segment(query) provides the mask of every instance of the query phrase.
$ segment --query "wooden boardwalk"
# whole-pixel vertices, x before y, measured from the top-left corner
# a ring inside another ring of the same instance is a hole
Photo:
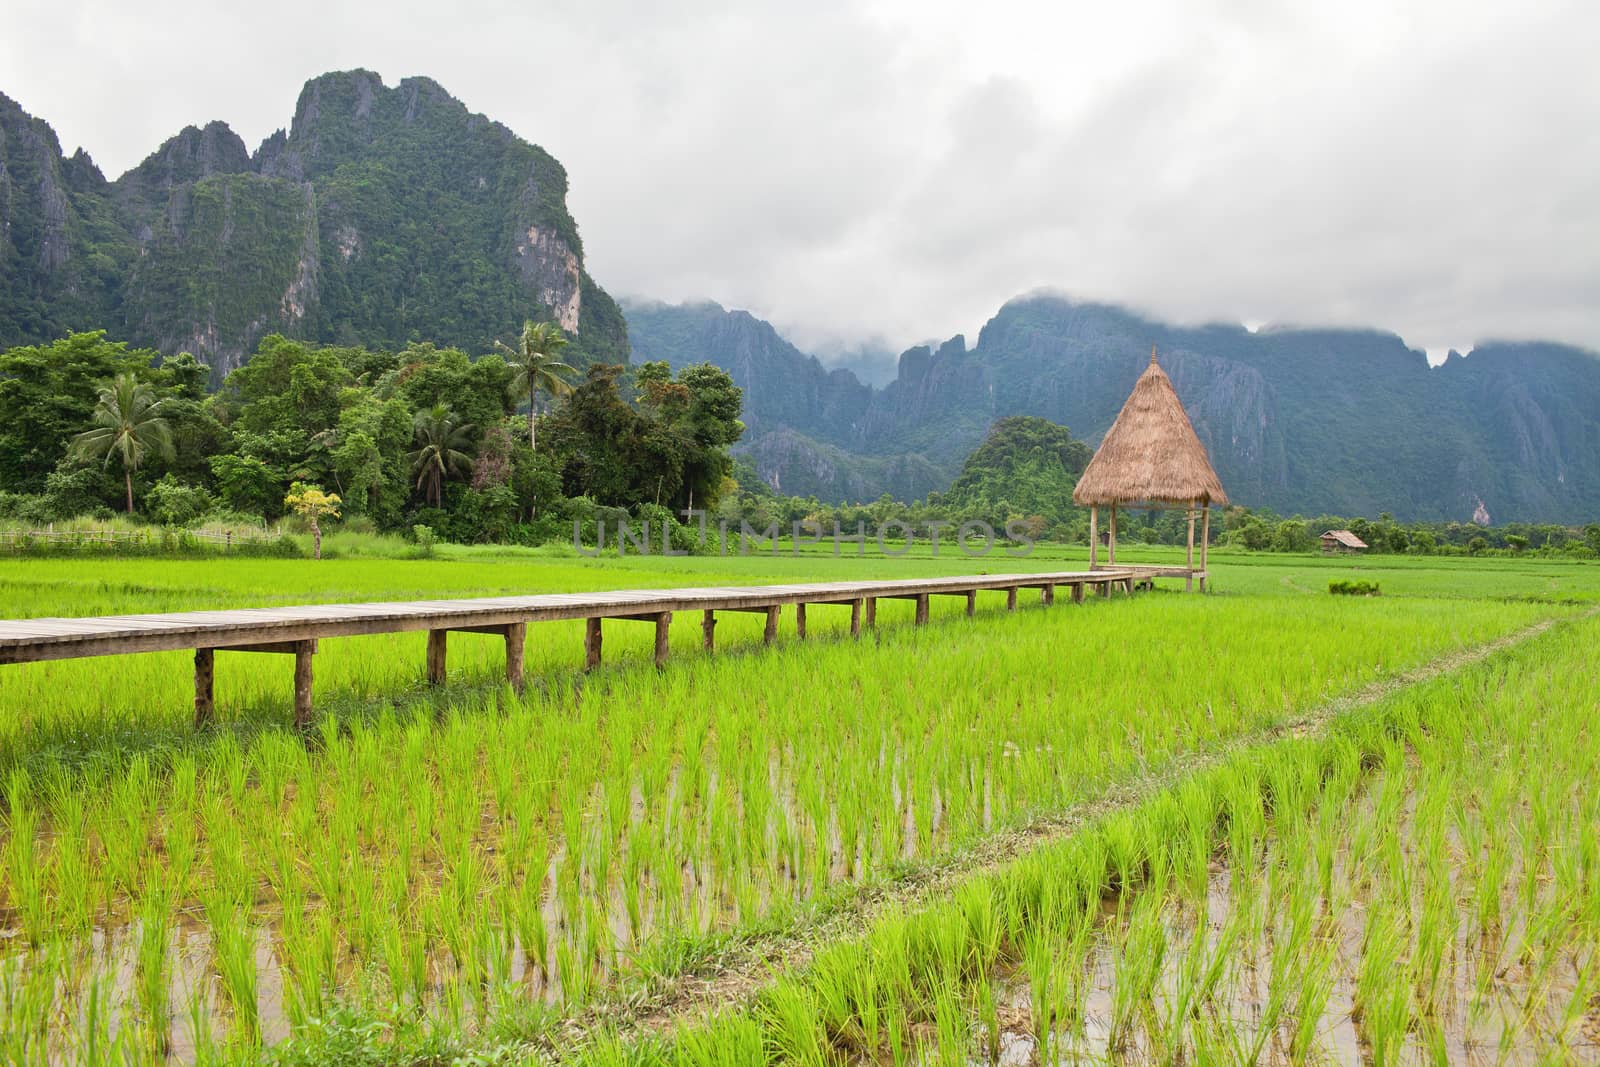
[[[805,637],[808,605],[849,606],[851,635],[875,624],[878,599],[914,600],[916,625],[926,623],[931,596],[963,596],[970,616],[979,591],[1006,591],[1008,610],[1015,610],[1020,590],[1039,590],[1042,603],[1053,604],[1057,587],[1066,587],[1074,601],[1081,601],[1087,588],[1103,596],[1147,583],[1157,568],[1130,567],[1087,571],[758,586],[629,590],[445,600],[335,604],[78,618],[40,618],[0,621],[0,664],[194,649],[196,725],[202,725],[212,716],[216,651],[291,654],[295,659],[295,719],[308,725],[311,715],[312,660],[319,639],[411,631],[428,631],[426,670],[430,682],[443,682],[449,632],[495,633],[505,638],[508,681],[520,689],[523,683],[523,655],[529,623],[585,620],[585,664],[590,669],[601,663],[603,619],[653,623],[657,665],[666,662],[668,628],[674,613],[700,611],[704,649],[713,649],[717,612],[751,612],[765,614],[765,641],[775,641],[782,608],[793,607],[797,636]]]

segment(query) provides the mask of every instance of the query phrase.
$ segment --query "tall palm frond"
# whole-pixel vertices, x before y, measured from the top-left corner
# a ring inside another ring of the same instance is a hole
[[[163,415],[165,400],[157,399],[151,387],[130,373],[121,374],[99,390],[97,403],[91,416],[92,428],[77,435],[70,446],[70,453],[79,459],[100,459],[108,469],[113,458],[120,459],[125,481],[126,509],[129,514],[133,512],[132,476],[152,451],[165,460],[173,458],[172,430]]]
[[[453,474],[460,474],[470,470],[472,458],[465,449],[470,448],[472,425],[457,422],[453,412],[440,402],[429,409],[417,412],[414,421],[415,442],[419,446],[407,455],[417,487],[434,507],[441,506],[443,485]]]
[[[528,415],[530,448],[536,448],[536,422],[538,393],[542,390],[553,396],[564,395],[573,389],[566,377],[576,372],[575,368],[557,359],[559,350],[570,343],[554,323],[526,320],[517,347],[513,348],[497,341],[495,346],[505,355],[515,374],[511,388],[519,395],[527,395],[529,407]]]

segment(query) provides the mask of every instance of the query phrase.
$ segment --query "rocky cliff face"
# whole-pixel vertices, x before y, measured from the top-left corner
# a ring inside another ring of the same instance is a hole
[[[566,209],[567,174],[549,154],[461,104],[429,78],[410,78],[391,89],[369,71],[319,76],[303,88],[289,128],[269,136],[253,155],[223,122],[183,129],[131,172],[108,184],[83,154],[64,161],[50,127],[0,96],[0,275],[9,290],[0,308],[0,344],[43,340],[69,329],[109,328],[114,335],[169,351],[188,349],[211,364],[217,379],[240,363],[268,331],[322,341],[393,347],[421,339],[481,351],[517,332],[524,318],[550,318],[574,337],[573,359],[627,360],[626,324],[612,299],[586,274],[577,226]]]
[[[120,280],[131,257],[131,243],[115,212],[106,180],[83,152],[66,159],[50,126],[24,112],[12,99],[0,94],[0,345],[14,344],[61,333],[69,326],[115,315],[119,299]]]
[[[904,353],[896,380],[879,391],[861,385],[845,372],[828,372],[748,315],[711,306],[629,308],[638,350],[680,363],[706,359],[728,369],[747,392],[748,450],[765,480],[783,490],[835,500],[864,500],[888,491],[903,497],[922,495],[911,486],[945,487],[997,417],[1033,414],[1067,426],[1078,438],[1097,442],[1115,417],[1155,345],[1225,485],[1236,501],[1306,514],[1360,514],[1468,521],[1481,509],[1499,520],[1589,521],[1600,515],[1600,356],[1559,345],[1486,345],[1435,368],[1391,333],[1351,330],[1276,330],[1253,333],[1237,326],[1174,327],[1119,308],[1034,296],[1005,305],[969,347],[962,338]],[[825,393],[813,387],[836,376],[846,377]]]

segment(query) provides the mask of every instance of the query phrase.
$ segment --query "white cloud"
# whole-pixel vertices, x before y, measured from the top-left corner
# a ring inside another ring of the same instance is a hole
[[[81,142],[112,175],[130,166],[185,124],[223,118],[252,144],[288,121],[301,82],[324,70],[366,66],[394,81],[423,73],[564,161],[593,274],[613,292],[668,299],[708,297],[767,316],[805,342],[832,349],[880,336],[894,343],[976,329],[1006,298],[1043,285],[1173,316],[1382,326],[1432,350],[1493,336],[1542,336],[1600,347],[1600,139],[1593,136],[1600,91],[1600,10],[1576,3],[1277,3],[972,4],[902,0],[874,3],[468,3],[420,6],[296,0],[268,6],[182,2],[51,4],[22,0],[0,45],[0,88],[57,127],[68,150]]]

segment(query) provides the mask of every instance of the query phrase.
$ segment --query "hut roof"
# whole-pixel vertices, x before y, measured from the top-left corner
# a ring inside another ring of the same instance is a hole
[[[1325,539],[1331,538],[1348,548],[1357,549],[1364,549],[1369,547],[1366,543],[1350,531],[1346,530],[1334,530],[1323,533],[1321,537]]]
[[[1153,347],[1150,362],[1078,482],[1072,498],[1079,505],[1125,504],[1129,503],[1176,504],[1204,503],[1226,505],[1229,501],[1169,378],[1157,363]]]

